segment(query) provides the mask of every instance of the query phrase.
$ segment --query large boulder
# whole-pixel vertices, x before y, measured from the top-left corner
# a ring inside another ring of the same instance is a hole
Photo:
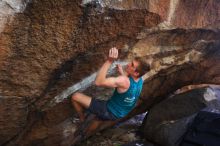
[[[22,0],[14,2],[10,0],[0,1],[0,16],[1,20],[0,27],[0,93],[4,100],[8,102],[8,107],[17,108],[9,98],[14,98],[19,97],[26,100],[29,108],[29,118],[19,110],[14,110],[14,114],[8,114],[2,118],[1,129],[7,129],[12,118],[20,118],[16,121],[21,121],[28,120],[25,122],[15,123],[14,130],[5,132],[1,130],[2,138],[0,143],[4,143],[10,139],[24,142],[18,144],[24,144],[31,145],[35,142],[48,143],[42,140],[46,137],[54,137],[53,132],[54,127],[62,125],[62,122],[73,114],[73,111],[70,103],[62,103],[55,105],[52,109],[48,104],[53,98],[69,87],[79,82],[84,78],[95,72],[100,66],[105,58],[109,48],[115,46],[122,49],[120,58],[124,58],[133,44],[137,42],[136,38],[139,32],[145,27],[149,28],[157,25],[160,21],[159,16],[142,9],[127,11],[108,9],[103,13],[96,9],[94,5],[89,4],[85,6],[81,5],[81,0],[72,1],[66,0],[38,0],[30,1]],[[2,106],[1,113],[11,113],[10,109],[6,108]],[[56,133],[61,134],[65,133],[61,130]],[[147,22],[149,18],[151,21],[149,26]],[[47,145],[53,145],[52,143]]]
[[[209,87],[207,88],[195,89],[191,91],[187,91],[187,92],[176,95],[171,96],[167,99],[158,104],[151,109],[148,114],[144,121],[144,128],[143,130],[146,138],[154,142],[164,146],[177,146],[181,139],[181,138],[186,131],[189,124],[193,119],[196,114],[201,110],[216,111],[220,112],[220,88],[214,87]]]
[[[219,31],[209,30],[186,30],[178,29],[162,31],[157,27],[161,20],[166,21],[175,26],[184,26],[187,20],[185,18],[179,24],[178,15],[175,14],[180,8],[185,16],[193,15],[184,10],[186,6],[190,11],[194,9],[190,4],[195,2],[171,0],[166,1],[160,0],[159,1],[151,0],[147,1],[127,0],[118,1],[114,0],[99,1],[101,0],[77,0],[73,1],[65,0],[36,0],[32,1],[26,0],[20,0],[14,1],[8,0],[0,1],[0,88],[1,100],[4,100],[11,109],[7,109],[3,104],[1,110],[3,116],[1,126],[2,139],[0,143],[9,143],[16,145],[58,145],[68,133],[68,125],[65,121],[73,112],[72,108],[69,102],[56,103],[51,107],[51,101],[61,93],[70,87],[84,86],[93,74],[102,64],[109,48],[115,46],[120,48],[121,59],[126,59],[128,54],[148,55],[156,52],[156,56],[166,68],[165,75],[163,70],[153,77],[150,77],[144,87],[144,96],[151,97],[152,101],[143,103],[148,108],[154,103],[161,101],[160,95],[165,95],[180,87],[194,82],[219,83],[219,65],[218,52],[219,44],[215,42],[219,37]],[[200,18],[199,14],[190,19],[190,24],[185,28],[211,27],[216,28],[218,13],[216,13],[219,7],[218,1],[210,0],[207,4],[208,8],[205,12],[213,16],[205,15],[204,22]],[[19,98],[13,101],[21,100],[18,105],[23,104],[23,98],[28,106],[28,119],[25,107],[17,110],[17,106],[10,100],[17,98]],[[140,34],[147,31],[146,36],[142,43],[151,45],[151,47],[144,47],[138,44],[132,49],[135,43],[141,39]],[[205,7],[204,2],[195,1],[198,8],[195,13],[199,13]],[[16,128],[5,131],[11,124]],[[13,110],[16,120],[13,114],[5,114],[12,111],[14,105],[15,110]],[[193,76],[189,78],[184,74],[191,74],[192,72]],[[179,82],[173,83],[175,79],[180,77]],[[200,76],[205,70],[209,71],[202,76]],[[206,25],[209,20],[211,25]],[[173,55],[169,59],[169,53]],[[194,71],[196,65],[198,70]],[[201,57],[200,53],[206,57]],[[181,68],[184,72],[180,73]],[[162,92],[154,92],[158,90]],[[149,106],[145,104],[149,102]]]

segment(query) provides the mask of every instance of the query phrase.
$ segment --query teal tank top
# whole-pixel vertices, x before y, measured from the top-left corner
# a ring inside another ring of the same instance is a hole
[[[130,82],[130,86],[129,88],[126,92],[122,93],[118,93],[117,89],[116,88],[112,96],[107,102],[107,107],[110,112],[118,118],[121,118],[127,115],[134,107],[141,93],[142,88],[143,84],[143,80],[141,77],[136,83],[132,77],[129,77]]]

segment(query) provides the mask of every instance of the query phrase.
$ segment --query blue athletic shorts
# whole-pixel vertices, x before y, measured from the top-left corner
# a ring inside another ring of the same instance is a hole
[[[99,119],[104,120],[117,120],[117,116],[116,118],[112,113],[108,111],[107,106],[107,101],[96,99],[92,98],[90,105],[88,109],[91,113],[95,114]]]

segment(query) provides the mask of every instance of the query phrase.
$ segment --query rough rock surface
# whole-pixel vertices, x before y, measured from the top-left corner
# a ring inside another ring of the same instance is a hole
[[[165,31],[161,29],[161,21],[168,22],[167,29],[170,29],[172,25],[187,28],[219,28],[219,0],[202,1],[154,0],[143,1],[141,0],[103,1],[105,5],[98,3],[84,1],[80,0],[71,1],[67,0],[33,0],[35,1],[23,0],[14,1],[8,0],[2,0],[0,4],[0,99],[1,103],[0,108],[1,117],[0,130],[1,135],[0,144],[7,143],[7,145],[59,145],[69,133],[73,133],[76,127],[75,124],[70,125],[67,119],[74,113],[68,99],[51,107],[49,106],[52,99],[67,88],[77,83],[95,72],[103,62],[106,56],[108,49],[113,46],[120,48],[121,59],[126,59],[128,54],[134,54],[143,56],[150,55],[154,56],[155,61],[154,63],[156,76],[146,76],[149,78],[145,84],[143,97],[147,99],[144,105],[145,110],[162,100],[164,96],[188,84],[212,83],[219,84],[219,51],[216,50],[219,48],[219,30],[191,30],[177,29]],[[96,92],[96,96],[103,91],[88,89],[88,93]],[[199,14],[205,8],[204,15]],[[178,81],[174,85],[172,80]],[[200,57],[202,53],[206,57]],[[183,15],[179,21],[180,14]],[[188,78],[188,74],[193,75]],[[158,90],[162,92],[154,92]],[[107,92],[105,95],[109,97]],[[6,106],[2,103],[7,103]]]
[[[28,103],[25,98],[21,97],[14,97],[0,96],[0,145],[6,144],[8,142],[14,138],[16,138],[20,133],[26,125],[28,121],[27,122],[28,112]]]
[[[124,58],[130,47],[137,41],[136,37],[139,32],[145,27],[148,16],[151,20],[150,25],[153,26],[152,19],[155,15],[144,10],[139,10],[123,11],[107,9],[103,14],[94,5],[81,6],[81,1],[66,1],[68,0],[57,1],[51,0],[47,1],[37,0],[28,2],[24,11],[16,11],[10,7],[10,0],[5,3],[1,2],[4,13],[6,13],[5,9],[11,13],[7,15],[2,15],[3,18],[14,18],[9,22],[4,23],[4,28],[1,33],[1,37],[0,44],[1,48],[0,73],[0,92],[2,96],[14,97],[13,96],[25,97],[31,110],[29,110],[29,118],[25,128],[17,138],[17,140],[32,141],[26,144],[31,144],[43,139],[49,135],[54,128],[51,125],[55,126],[71,115],[73,111],[69,104],[59,104],[52,108],[44,112],[40,112],[51,99],[68,87],[94,72],[100,65],[103,61],[109,48],[115,46],[122,48],[127,48],[121,53]],[[32,132],[33,134],[22,139],[26,132]],[[158,20],[154,18],[156,26],[160,21],[157,15]],[[42,123],[51,124],[50,127],[42,125]],[[5,121],[9,121],[11,118],[9,115]],[[7,127],[6,122],[0,127]],[[21,1],[21,4],[26,4],[25,1]],[[28,118],[25,115],[21,120]],[[30,131],[36,128],[36,131]],[[15,135],[12,132],[12,137]]]
[[[3,60],[1,61],[0,80],[0,91],[3,95],[12,96],[14,95],[24,97],[29,97],[30,102],[34,102],[44,97],[49,98],[53,97],[63,90],[96,70],[100,63],[102,62],[109,47],[113,46],[117,46],[121,48],[125,45],[129,47],[136,41],[136,35],[144,27],[147,13],[145,10],[121,11],[113,10],[109,10],[104,13],[98,13],[94,7],[89,5],[83,8],[79,5],[80,1],[75,2],[67,1],[42,1],[34,1],[29,4],[23,13],[17,14],[10,26],[7,27],[2,34],[2,39],[4,51]],[[92,62],[98,66],[91,66],[88,62]],[[39,106],[43,106],[44,102],[40,100]],[[155,25],[159,22],[157,21]]]
[[[152,56],[153,58],[152,70],[146,75],[146,79],[143,90],[142,95],[145,100],[146,98],[145,104],[142,106],[145,110],[150,108],[164,99],[167,95],[172,93],[184,86],[188,85],[207,84],[220,84],[219,75],[220,77],[219,54],[219,32],[212,31],[208,30],[188,30],[176,29],[174,30],[158,32],[148,33],[146,37],[138,42],[133,48],[133,53],[137,55],[146,56]]]
[[[186,28],[207,28],[211,29],[216,28],[220,29],[220,11],[219,13],[220,5],[220,1],[218,0],[206,0],[208,1],[202,0],[195,0],[191,1],[185,0],[179,0],[179,3],[177,4],[175,12],[173,17],[170,23],[177,27]]]
[[[203,109],[207,109],[207,110],[216,112],[216,111],[220,112],[220,88],[209,87],[209,88],[194,89],[194,90],[177,95],[172,96],[153,107],[149,112],[144,122],[144,129],[143,129],[146,138],[161,145],[166,146],[177,146],[181,137],[185,132],[189,124],[193,119],[197,112]]]
[[[219,0],[196,0],[192,1],[184,0],[101,0],[103,1],[97,0],[84,0],[82,3],[84,4],[92,2],[95,3],[101,7],[106,7],[116,9],[128,10],[135,9],[145,9],[149,11],[157,14],[161,17],[164,22],[160,25],[168,29],[173,27],[184,28],[220,28],[220,15],[219,11],[220,7],[220,3]]]

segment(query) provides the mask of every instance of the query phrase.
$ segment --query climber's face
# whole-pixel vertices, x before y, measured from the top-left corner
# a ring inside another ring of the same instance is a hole
[[[139,74],[137,71],[137,68],[139,64],[139,62],[135,60],[132,60],[126,67],[126,71],[128,74],[129,75],[130,75],[137,78]]]

